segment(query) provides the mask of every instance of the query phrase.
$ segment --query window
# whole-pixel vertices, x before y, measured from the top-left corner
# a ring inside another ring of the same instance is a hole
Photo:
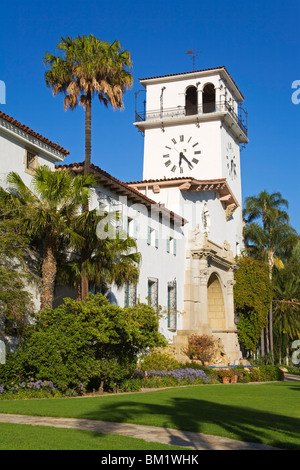
[[[172,281],[174,282],[170,282],[169,281],[167,290],[168,300],[168,329],[172,330],[176,330],[177,328],[177,301],[176,284],[176,280]]]
[[[210,83],[206,85],[205,86],[203,90],[203,113],[210,113],[215,111],[215,89],[214,84]]]
[[[148,226],[148,231],[147,244],[150,246],[155,246],[155,248],[158,248],[158,230],[156,230]]]
[[[187,88],[186,92],[185,103],[185,107],[186,115],[193,115],[198,113],[198,104],[197,89],[195,86],[191,86]]]
[[[33,174],[35,170],[38,166],[38,155],[37,155],[30,151],[26,150],[25,155],[25,172],[31,174]]]
[[[135,284],[127,283],[125,287],[125,296],[124,305],[125,309],[127,307],[135,306],[136,304],[136,295],[137,291],[136,286]]]
[[[175,255],[176,255],[176,239],[172,237],[168,237],[166,243],[167,241],[167,245],[166,248],[167,252],[172,254]]]
[[[152,306],[155,310],[158,310],[159,305],[158,304],[158,279],[154,278],[148,278],[148,305]]]

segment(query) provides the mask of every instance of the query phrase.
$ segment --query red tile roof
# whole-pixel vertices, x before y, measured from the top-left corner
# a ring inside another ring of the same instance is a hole
[[[0,112],[0,118],[1,118],[12,124],[20,129],[33,136],[64,154],[68,155],[70,152],[62,147],[56,143],[54,143],[48,139],[39,134],[23,124],[11,117],[1,111]]]
[[[121,181],[114,177],[97,166],[91,163],[90,167],[97,176],[99,180],[99,182],[105,186],[109,186],[113,189],[117,190],[118,193],[121,193],[120,188],[124,190],[124,193],[128,195],[133,200],[137,202],[142,200],[148,205],[154,205],[158,207],[158,209],[170,214],[171,218],[177,219],[184,225],[187,221],[182,217],[174,212],[169,210],[164,206],[149,198],[134,188],[130,187],[128,184]],[[55,170],[66,169],[70,169],[74,171],[79,173],[83,171],[84,165],[83,161],[80,163],[65,164],[59,165],[55,165]]]
[[[138,181],[126,182],[127,185],[145,184],[150,183],[156,183],[170,181],[168,182],[184,181],[182,180],[187,181],[187,180],[191,181],[195,181],[197,182],[201,180],[188,176],[189,177],[181,176],[183,177],[166,178],[156,179],[142,180]],[[202,181],[209,182],[225,182],[227,178],[222,178],[218,179],[204,180]]]

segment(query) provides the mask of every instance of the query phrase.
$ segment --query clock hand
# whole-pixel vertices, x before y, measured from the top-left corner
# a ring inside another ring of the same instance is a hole
[[[190,170],[191,168],[192,170],[193,166],[181,151],[180,155],[181,159],[184,159],[187,163]]]
[[[180,156],[179,161],[179,165],[181,168],[182,158],[185,158],[182,152],[180,152],[179,156]]]

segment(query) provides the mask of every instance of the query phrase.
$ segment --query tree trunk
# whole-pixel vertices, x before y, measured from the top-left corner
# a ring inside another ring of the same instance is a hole
[[[89,284],[87,276],[83,274],[81,277],[81,300],[83,300],[88,296],[89,290]]]
[[[48,307],[52,308],[53,304],[54,290],[55,280],[57,269],[57,264],[55,256],[55,244],[54,240],[50,237],[46,237],[45,242],[44,253],[42,267],[42,282],[41,305],[41,309],[44,309]]]
[[[273,316],[272,303],[272,299],[271,302],[269,312],[269,348],[272,355],[272,363],[274,363],[274,359],[273,332]],[[272,275],[274,264],[274,252],[271,250],[269,250],[268,255],[269,273],[269,277],[271,284],[272,282]]]
[[[84,170],[84,174],[90,174],[91,154],[91,97],[91,93],[88,91],[86,95],[85,119],[85,155]],[[88,296],[89,289],[88,282],[88,278],[81,272],[81,301]],[[89,203],[87,202],[84,207],[84,211],[89,211]]]
[[[89,253],[86,249],[84,245],[81,252],[81,283],[80,287],[81,293],[81,300],[83,300],[88,296],[89,292],[89,279],[86,272],[85,264],[86,262],[89,258]]]
[[[87,174],[90,172],[91,156],[91,93],[87,91],[86,97],[85,118],[85,156],[84,169],[84,173]]]

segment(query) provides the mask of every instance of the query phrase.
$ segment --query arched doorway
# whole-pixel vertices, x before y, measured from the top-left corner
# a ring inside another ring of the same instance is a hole
[[[203,95],[202,93],[203,99],[203,113],[210,113],[215,111],[215,88],[213,84],[212,83],[208,83],[203,89]]]
[[[190,115],[197,114],[198,112],[198,105],[197,88],[195,86],[191,86],[186,89],[185,105],[185,109],[186,115]]]
[[[214,272],[210,277],[208,281],[207,289],[208,303],[208,322],[213,330],[220,329],[226,329],[225,308],[223,294],[221,286],[217,275]]]

